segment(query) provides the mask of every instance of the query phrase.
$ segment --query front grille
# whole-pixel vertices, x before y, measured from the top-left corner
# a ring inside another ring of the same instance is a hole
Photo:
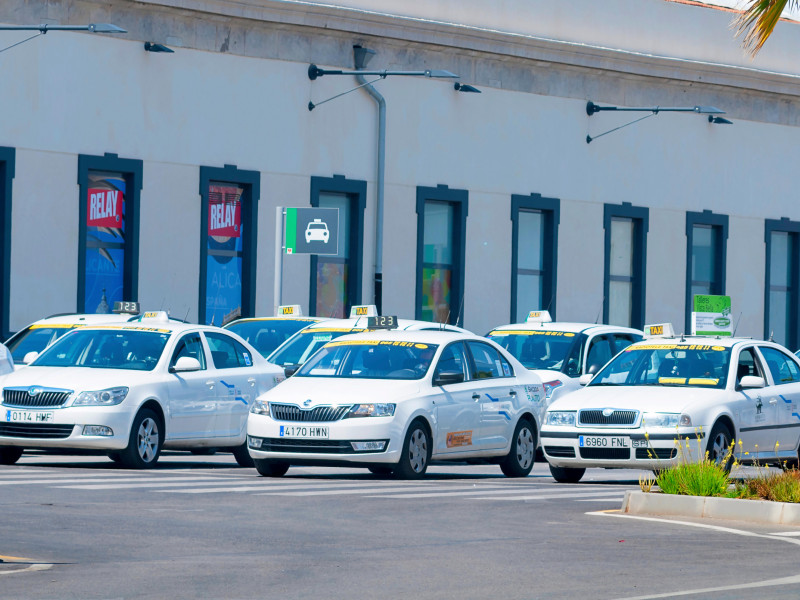
[[[638,415],[638,411],[630,410],[614,410],[609,416],[605,416],[602,410],[587,410],[578,411],[578,425],[585,425],[618,426],[630,426],[635,423]]]
[[[73,391],[41,388],[37,394],[33,395],[29,393],[30,388],[5,388],[3,391],[3,404],[7,406],[30,407],[38,408],[63,406]]]
[[[266,452],[322,453],[327,454],[355,454],[350,442],[341,440],[316,440],[285,438],[263,438],[262,445],[259,450]]]
[[[630,450],[627,448],[580,448],[580,457],[586,459],[611,460],[626,460],[630,459]]]
[[[295,405],[270,403],[270,414],[274,420],[281,421],[306,422],[330,422],[340,420],[350,409],[352,405],[340,406],[319,406],[309,410],[304,410]]]
[[[660,459],[665,460],[674,458],[677,454],[677,448],[636,448],[636,452],[635,455],[636,459]]]
[[[6,437],[46,439],[61,439],[69,437],[74,429],[74,425],[70,424],[46,424],[42,423],[38,424],[16,423],[0,423],[0,437]]]
[[[550,456],[554,457],[575,458],[575,451],[573,447],[565,446],[545,446],[544,449],[545,453]]]

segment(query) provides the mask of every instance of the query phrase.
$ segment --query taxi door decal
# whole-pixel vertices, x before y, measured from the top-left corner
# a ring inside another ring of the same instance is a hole
[[[248,404],[247,400],[244,399],[241,394],[241,390],[237,390],[234,385],[226,383],[224,380],[220,380],[220,383],[228,389],[228,395],[233,396],[235,401],[240,401],[247,406]]]

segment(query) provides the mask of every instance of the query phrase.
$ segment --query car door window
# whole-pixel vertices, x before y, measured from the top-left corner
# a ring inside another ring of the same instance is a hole
[[[510,374],[508,362],[505,368],[508,372],[504,372],[503,364],[499,352],[494,348],[482,342],[468,341],[467,345],[473,360],[474,372],[474,379],[498,378],[512,375]]]
[[[800,369],[794,361],[787,355],[777,349],[760,345],[759,349],[766,362],[767,368],[772,376],[774,385],[781,385],[800,381]]]
[[[206,370],[206,365],[205,354],[203,350],[201,339],[199,333],[191,333],[183,336],[179,341],[176,347],[170,362],[170,367],[174,367],[178,359],[185,356],[194,358],[198,360],[201,366],[201,370]]]
[[[737,386],[740,383],[742,378],[746,376],[751,376],[764,377],[764,373],[758,360],[755,355],[754,348],[750,347],[742,349],[739,355],[737,366],[736,379]]]
[[[615,355],[623,350],[640,339],[642,339],[638,337],[631,334],[623,333],[615,333],[614,336],[614,351]]]
[[[253,363],[251,354],[243,345],[236,340],[224,334],[207,332],[205,335],[211,351],[212,360],[216,369],[224,369],[246,367],[252,367]]]
[[[608,362],[612,357],[612,349],[610,339],[606,336],[598,336],[591,340],[587,360],[587,364],[589,368],[595,367],[597,370]]]
[[[434,374],[434,380],[442,373],[460,373],[464,376],[465,380],[468,378],[468,372],[466,368],[466,361],[463,344],[459,342],[450,345],[445,348],[439,358]]]

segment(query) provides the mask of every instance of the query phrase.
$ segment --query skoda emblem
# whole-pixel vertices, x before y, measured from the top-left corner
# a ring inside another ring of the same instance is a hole
[[[612,408],[607,408],[603,409],[602,413],[604,417],[609,417],[614,413],[614,409]]]
[[[308,399],[304,401],[303,404],[304,407],[307,407],[311,405],[312,401],[311,399]]]
[[[42,389],[39,387],[32,387],[28,389],[28,394],[32,397],[36,396],[42,392]]]

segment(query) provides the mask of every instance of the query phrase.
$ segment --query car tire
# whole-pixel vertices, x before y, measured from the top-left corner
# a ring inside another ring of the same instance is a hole
[[[553,478],[560,483],[576,483],[580,481],[585,472],[585,468],[578,468],[556,467],[552,465],[549,465],[550,471]]]
[[[217,452],[217,448],[200,448],[190,449],[190,453],[194,455],[203,456],[213,455]]]
[[[713,427],[709,435],[706,450],[706,454],[709,461],[718,465],[722,466],[725,471],[729,472],[732,466],[733,458],[732,453],[728,456],[728,451],[733,439],[733,435],[728,427],[722,423],[716,423]],[[728,457],[724,464],[721,463],[727,455]]]
[[[500,463],[500,467],[504,475],[508,477],[524,477],[528,476],[532,469],[535,461],[536,453],[536,434],[530,420],[526,419],[521,419],[515,428],[509,453]]]
[[[286,474],[290,465],[287,463],[266,459],[254,459],[253,461],[256,469],[261,476],[268,477],[281,477]]]
[[[391,467],[383,466],[370,466],[368,468],[370,472],[377,476],[389,476],[392,474],[393,470]]]
[[[149,409],[142,409],[135,417],[131,428],[128,446],[119,453],[121,464],[128,468],[137,469],[145,469],[154,467],[160,455],[164,437],[159,419],[155,412]]]
[[[253,468],[255,465],[254,461],[249,452],[246,442],[241,445],[233,449],[232,453],[235,459],[239,466],[247,468]]]
[[[432,451],[430,437],[428,430],[421,420],[414,420],[409,427],[405,439],[400,459],[397,465],[393,470],[394,477],[398,479],[419,479],[423,477],[429,464]]]
[[[0,465],[12,465],[17,462],[23,453],[24,449],[20,447],[10,446],[0,446]]]
[[[108,455],[109,459],[118,464],[122,464],[122,456],[120,452],[109,452]]]

